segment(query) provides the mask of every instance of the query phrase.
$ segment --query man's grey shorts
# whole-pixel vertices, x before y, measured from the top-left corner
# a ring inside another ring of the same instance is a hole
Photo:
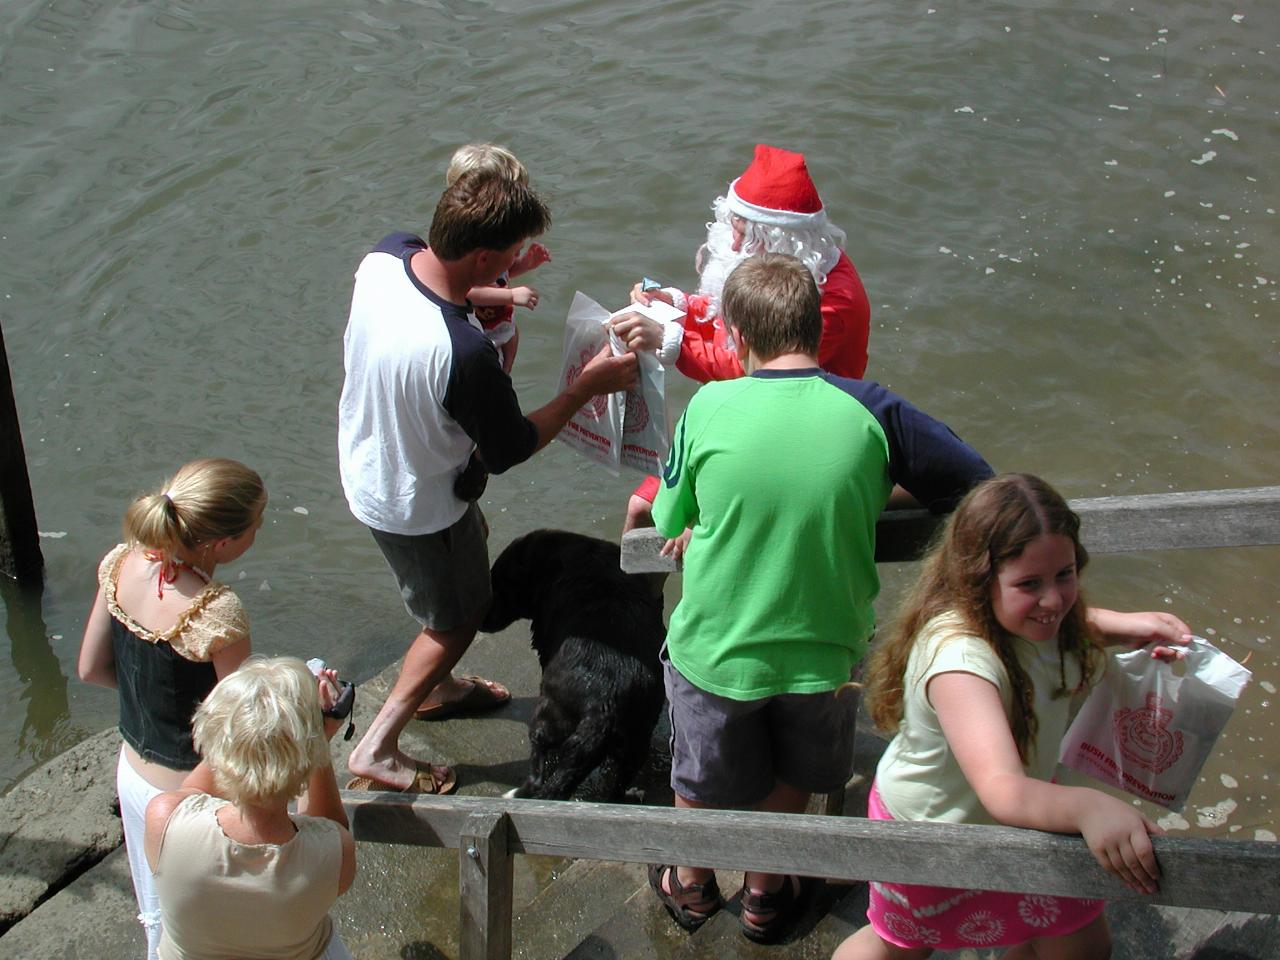
[[[683,798],[723,807],[749,807],[763,800],[779,781],[804,792],[825,793],[843,788],[851,777],[858,693],[854,688],[811,694],[786,694],[750,701],[738,701],[706,692],[686,679],[667,658],[665,647],[662,656],[671,723],[672,789]]]
[[[407,610],[422,626],[435,631],[446,631],[478,625],[490,605],[491,593],[488,553],[480,510],[476,503],[470,503],[464,515],[450,527],[434,533],[410,536],[370,529],[394,576]]]

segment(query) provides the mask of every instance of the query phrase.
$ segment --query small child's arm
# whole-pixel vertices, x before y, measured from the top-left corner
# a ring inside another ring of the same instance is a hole
[[[495,285],[470,288],[467,297],[474,306],[519,306],[535,309],[539,299],[539,293],[535,288],[527,286],[504,287]]]
[[[515,277],[532,270],[544,263],[550,262],[551,258],[549,251],[543,244],[534,242],[514,261],[508,270],[508,277]]]

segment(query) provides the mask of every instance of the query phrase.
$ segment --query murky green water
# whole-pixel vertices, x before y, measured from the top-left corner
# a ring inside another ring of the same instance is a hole
[[[554,209],[553,262],[533,275],[544,301],[524,322],[516,386],[530,408],[553,394],[565,312],[575,289],[616,304],[641,273],[688,283],[710,202],[762,141],[802,149],[874,303],[871,375],[943,417],[999,467],[1039,471],[1072,497],[1275,484],[1280,223],[1275,175],[1280,17],[1267,3],[1141,3],[1131,6],[1036,3],[712,2],[599,3],[9,0],[0,22],[0,310],[17,392],[49,575],[38,598],[5,590],[8,709],[1,714],[0,784],[113,719],[114,697],[74,680],[75,657],[99,557],[115,540],[126,500],[196,454],[235,455],[262,470],[272,492],[267,524],[253,550],[224,574],[249,605],[258,650],[321,656],[364,676],[401,654],[409,628],[375,547],[346,509],[336,475],[335,414],[352,271],[366,248],[388,230],[425,228],[452,148],[469,139],[507,142],[525,162]],[[1275,830],[1275,620],[1280,551],[1258,548],[1097,559],[1087,578],[1095,601],[1174,610],[1253,667],[1256,678],[1186,814],[1193,830],[1249,838]],[[632,478],[612,478],[558,445],[491,484],[486,503],[496,547],[539,524],[615,537]],[[676,383],[677,409],[692,390]]]

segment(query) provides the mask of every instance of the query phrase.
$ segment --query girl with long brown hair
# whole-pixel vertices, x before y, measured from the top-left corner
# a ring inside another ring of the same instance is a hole
[[[926,557],[920,577],[893,631],[871,658],[868,669],[869,709],[879,727],[897,732],[879,764],[868,807],[873,819],[999,824],[1081,835],[1100,864],[1136,890],[1154,892],[1159,875],[1148,835],[1160,829],[1129,804],[1100,791],[1051,783],[1073,696],[1085,692],[1101,671],[1101,643],[1153,644],[1153,656],[1172,660],[1189,637],[1188,625],[1168,613],[1123,613],[1086,606],[1077,583],[1089,557],[1079,539],[1079,519],[1055,490],[1037,476],[1007,473],[980,484],[963,500]],[[1110,941],[1102,901],[877,882],[871,885],[868,925],[838,947],[833,960],[924,960],[933,950],[1011,946],[1006,958],[1097,958],[1109,955]]]

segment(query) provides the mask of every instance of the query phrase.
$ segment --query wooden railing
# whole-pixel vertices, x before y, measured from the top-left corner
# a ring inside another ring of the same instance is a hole
[[[461,910],[460,956],[465,960],[495,960],[511,956],[513,855],[530,854],[629,862],[674,862],[824,877],[837,880],[878,880],[1109,899],[1265,914],[1280,914],[1280,843],[1153,837],[1161,872],[1160,892],[1146,896],[1132,892],[1098,866],[1080,838],[1006,827],[873,821],[851,818],[478,798],[405,797],[380,793],[344,792],[344,801],[357,840],[459,849]],[[1082,516],[1082,537],[1093,553],[1280,544],[1280,486],[1253,489],[1077,500],[1070,505]],[[878,562],[914,560],[940,520],[920,510],[887,514],[877,526]],[[669,562],[657,557],[657,533],[632,531],[624,541],[623,566],[632,572],[671,570]]]
[[[1153,837],[1162,878],[1157,894],[1136,894],[1100,868],[1080,838],[1007,827],[876,821],[855,818],[462,797],[449,798],[350,793],[343,795],[356,838],[363,841],[450,848],[459,850],[461,915],[460,956],[465,960],[507,958],[511,952],[513,855],[530,854],[630,862],[684,862],[726,869],[754,869],[851,881],[868,879],[1108,899],[1257,913],[1280,913],[1280,843]]]

